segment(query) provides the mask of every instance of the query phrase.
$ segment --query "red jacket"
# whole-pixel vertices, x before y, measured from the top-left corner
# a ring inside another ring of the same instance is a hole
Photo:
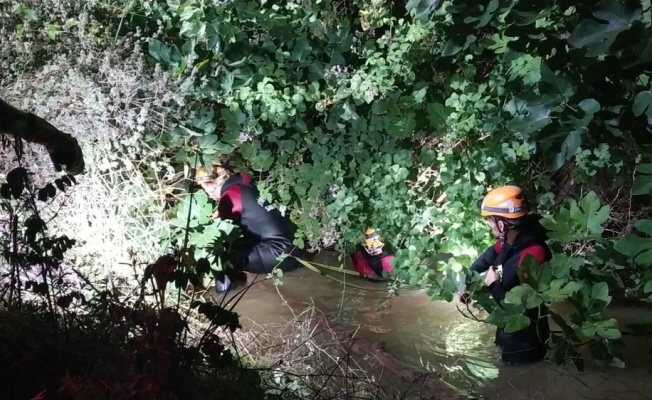
[[[373,256],[368,253],[361,245],[357,245],[355,253],[351,254],[351,258],[355,269],[358,273],[371,277],[380,278],[384,277],[382,274],[384,270],[390,274],[393,268],[390,262],[394,257],[394,256],[383,251],[381,254]]]

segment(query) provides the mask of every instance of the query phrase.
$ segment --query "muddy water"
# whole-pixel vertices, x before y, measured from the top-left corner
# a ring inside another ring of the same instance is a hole
[[[458,388],[480,394],[492,399],[543,399],[566,400],[589,399],[639,400],[652,398],[652,362],[650,337],[626,336],[625,368],[589,363],[582,374],[571,367],[558,367],[548,361],[525,367],[501,365],[499,355],[493,343],[494,327],[462,317],[454,303],[432,302],[424,292],[417,290],[407,290],[392,298],[384,309],[380,307],[387,296],[386,291],[375,291],[352,288],[327,279],[305,268],[283,276],[283,285],[276,287],[269,280],[253,284],[236,308],[244,320],[251,319],[257,324],[276,323],[292,319],[292,312],[284,303],[283,296],[314,305],[336,322],[345,326],[359,329],[357,336],[365,339],[386,341],[386,351],[401,361],[417,366],[429,367],[444,375],[444,380]],[[635,322],[652,315],[650,308],[613,306],[607,312],[624,324]],[[384,289],[384,284],[376,284],[346,275],[347,282],[373,289]],[[335,266],[340,264],[332,253],[322,253],[313,261]]]

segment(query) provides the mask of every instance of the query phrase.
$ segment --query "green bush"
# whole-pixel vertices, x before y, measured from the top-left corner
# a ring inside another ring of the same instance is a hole
[[[404,5],[383,0],[275,2],[242,1],[205,3],[193,1],[134,1],[125,6],[88,3],[101,43],[135,35],[151,70],[183,81],[178,120],[157,131],[145,129],[136,141],[157,157],[157,165],[137,165],[150,184],[158,183],[162,164],[187,177],[191,168],[227,155],[235,167],[252,171],[264,196],[281,204],[298,227],[296,244],[316,249],[336,236],[337,250],[349,251],[367,226],[379,227],[397,253],[396,276],[400,282],[423,286],[434,299],[453,300],[463,269],[492,241],[477,212],[476,201],[491,187],[514,182],[526,189],[539,212],[546,215],[555,252],[546,274],[511,293],[501,315],[478,288],[478,305],[490,313],[489,322],[514,329],[525,322],[516,315],[526,304],[571,301],[578,310],[569,323],[555,318],[571,341],[556,342],[559,362],[576,356],[575,344],[590,342],[595,353],[611,358],[611,350],[601,345],[618,339],[618,326],[600,315],[614,294],[652,299],[648,217],[652,180],[650,153],[651,88],[646,69],[650,61],[650,1],[539,2],[484,0],[479,2],[411,0]],[[194,200],[198,219],[189,231],[178,223],[157,232],[164,239],[188,244],[194,249],[192,260],[200,260],[212,252],[208,237],[230,237],[232,226],[202,217],[211,206],[201,197],[179,203],[170,217]],[[21,33],[25,14],[48,31],[47,15],[31,3],[11,9],[11,30]],[[186,181],[165,188],[172,196],[187,189]],[[210,260],[210,269],[223,268],[218,257]],[[446,262],[437,259],[441,253],[453,254]],[[104,26],[108,34],[100,35],[98,26]]]
[[[189,102],[194,105],[190,119],[150,144],[161,149],[176,145],[178,165],[206,164],[216,156],[229,155],[239,167],[255,172],[264,195],[283,204],[299,227],[295,243],[314,247],[319,243],[322,229],[336,221],[339,234],[337,249],[350,250],[365,226],[379,226],[397,253],[396,268],[402,281],[427,288],[433,298],[452,300],[460,273],[491,240],[474,206],[489,187],[511,182],[524,186],[541,213],[548,213],[557,254],[552,269],[564,260],[576,266],[590,264],[590,268],[574,268],[533,288],[546,303],[571,299],[581,306],[571,325],[597,341],[617,338],[614,322],[587,315],[593,300],[609,303],[608,291],[646,291],[650,276],[642,273],[645,257],[633,258],[632,237],[604,232],[617,227],[613,212],[644,215],[647,207],[624,208],[622,203],[633,196],[650,196],[645,166],[649,156],[649,80],[644,71],[650,56],[645,45],[650,37],[649,4],[611,0],[578,4],[507,2],[492,0],[472,4],[460,1],[409,1],[405,8],[386,1],[260,3],[247,1],[223,3],[202,7],[196,2],[154,2],[123,21],[119,35],[137,28],[150,35],[156,25],[164,28],[148,41],[149,62],[175,75],[191,69],[197,80]],[[448,262],[436,261],[434,254],[452,253]],[[592,220],[602,201],[611,204]],[[510,295],[517,309],[526,303]]]

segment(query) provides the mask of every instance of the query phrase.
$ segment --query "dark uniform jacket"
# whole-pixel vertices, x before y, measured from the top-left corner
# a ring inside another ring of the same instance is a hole
[[[500,304],[509,290],[521,284],[518,274],[518,270],[522,265],[527,255],[531,255],[540,266],[552,258],[551,252],[546,243],[546,231],[539,221],[541,217],[536,215],[528,216],[519,229],[519,233],[511,245],[499,241],[487,249],[472,265],[470,269],[480,273],[486,272],[492,266],[502,265],[503,271],[502,279],[493,283],[489,288],[494,299]],[[549,325],[546,308],[542,306],[537,308],[527,310],[525,314],[533,322],[525,329],[512,333],[507,333],[499,328],[496,335],[496,343],[502,348],[503,360],[508,363],[522,363],[542,360],[548,350],[545,343],[549,336]]]
[[[234,245],[232,260],[235,268],[258,274],[269,273],[276,266],[286,271],[294,269],[298,266],[298,261],[288,257],[281,265],[275,258],[285,252],[300,257],[303,253],[292,244],[294,232],[290,223],[281,214],[277,207],[260,198],[260,193],[252,181],[251,176],[245,173],[235,173],[229,177],[222,187],[218,210],[220,217],[231,220],[240,227],[243,237]]]

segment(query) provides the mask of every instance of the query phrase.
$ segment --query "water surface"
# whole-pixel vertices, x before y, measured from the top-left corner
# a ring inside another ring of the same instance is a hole
[[[444,375],[444,380],[458,388],[478,393],[493,399],[541,399],[564,400],[592,399],[639,400],[652,398],[652,361],[649,337],[626,336],[625,369],[589,362],[585,371],[581,373],[571,367],[559,367],[547,361],[528,366],[503,366],[493,341],[495,328],[487,324],[477,322],[461,315],[454,303],[433,301],[421,290],[405,290],[381,307],[388,292],[364,290],[342,285],[305,268],[284,275],[282,285],[276,286],[269,280],[253,283],[236,308],[244,321],[251,319],[257,324],[273,324],[292,319],[293,313],[284,303],[284,298],[313,305],[329,316],[330,320],[348,328],[359,328],[357,336],[369,340],[382,340],[386,342],[386,351],[400,361],[419,367],[428,367]],[[606,312],[624,324],[652,316],[650,308],[639,307],[613,306]],[[314,261],[330,265],[339,265],[335,253],[321,252]],[[384,289],[384,284],[377,284],[346,275],[346,281],[368,288]]]

